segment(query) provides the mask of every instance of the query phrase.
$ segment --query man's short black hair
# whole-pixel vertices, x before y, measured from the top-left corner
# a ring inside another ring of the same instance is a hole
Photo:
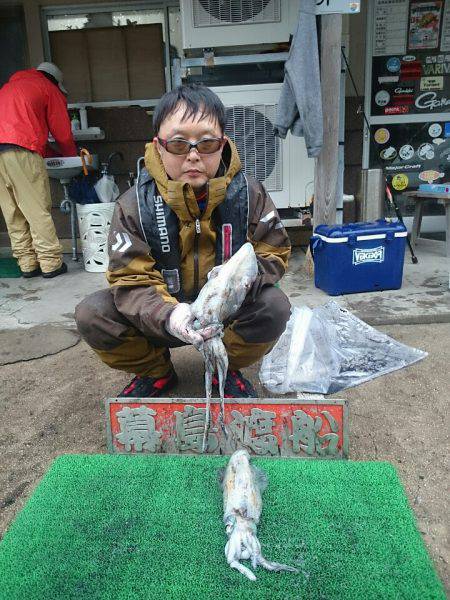
[[[226,117],[225,108],[222,102],[219,98],[212,90],[205,86],[200,84],[192,83],[193,84],[182,85],[164,94],[155,109],[153,116],[153,125],[156,136],[164,120],[175,112],[180,104],[184,104],[186,107],[182,117],[182,121],[200,114],[200,120],[210,117],[217,121],[223,134],[226,123]]]

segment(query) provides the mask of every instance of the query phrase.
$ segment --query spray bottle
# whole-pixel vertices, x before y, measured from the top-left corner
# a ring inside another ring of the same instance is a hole
[[[77,116],[76,112],[74,112],[71,121],[71,126],[72,132],[79,130],[80,130],[80,121],[78,117]]]

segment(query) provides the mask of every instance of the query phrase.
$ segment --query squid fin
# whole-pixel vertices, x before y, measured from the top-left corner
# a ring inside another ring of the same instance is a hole
[[[219,486],[223,488],[225,475],[226,468],[225,467],[221,467],[218,471],[217,476],[217,478]]]
[[[267,474],[261,469],[257,467],[252,464],[251,468],[254,474],[256,481],[261,492],[262,492],[267,488],[268,484],[269,483]]]

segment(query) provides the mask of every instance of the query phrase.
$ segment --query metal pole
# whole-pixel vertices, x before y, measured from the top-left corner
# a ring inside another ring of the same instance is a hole
[[[61,212],[68,214],[70,213],[71,227],[72,249],[72,261],[78,261],[77,248],[77,234],[76,211],[76,204],[70,197],[68,189],[69,184],[71,180],[65,180],[61,179],[60,182],[63,188],[64,194],[64,198],[61,203],[60,208]]]
[[[72,261],[78,261],[77,248],[77,226],[76,207],[76,203],[71,199],[71,224],[72,246]]]
[[[182,84],[181,65],[181,59],[177,58],[174,58],[172,62],[172,87],[176,87]]]

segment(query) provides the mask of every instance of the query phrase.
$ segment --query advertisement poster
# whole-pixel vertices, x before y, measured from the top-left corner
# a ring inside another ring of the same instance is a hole
[[[404,53],[406,49],[406,43],[408,23],[408,0],[376,0],[374,21],[375,29],[374,49],[373,56],[383,56]]]
[[[370,160],[371,168],[382,168],[386,174],[391,176],[394,189],[399,192],[406,190],[416,189],[422,183],[441,183],[450,181],[450,137],[447,136],[446,131],[450,132],[450,122],[430,121],[423,123],[386,124],[371,127]]]
[[[450,0],[440,0],[424,1],[412,0],[406,3],[401,0],[377,0],[374,10],[375,28],[372,57],[371,115],[392,117],[409,115],[430,115],[450,112]],[[397,53],[392,52],[397,48]]]
[[[373,5],[374,35],[371,51],[372,57],[372,70],[370,100],[370,117],[377,117],[378,125],[372,125],[369,146],[369,168],[382,168],[386,174],[391,176],[393,188],[398,191],[417,189],[421,183],[442,183],[450,181],[450,0],[375,0]],[[407,120],[410,114],[412,122]]]
[[[431,51],[416,51],[407,55],[391,57],[374,57],[372,64],[372,91],[371,116],[390,116],[410,114],[428,114],[450,112],[450,52],[436,54]]]
[[[440,25],[443,0],[437,0],[429,2],[412,2],[410,10],[408,46],[409,50],[413,50],[434,49],[438,48],[439,42]]]
[[[441,52],[450,52],[450,3],[448,0],[444,9],[444,13],[442,23],[441,46]]]

